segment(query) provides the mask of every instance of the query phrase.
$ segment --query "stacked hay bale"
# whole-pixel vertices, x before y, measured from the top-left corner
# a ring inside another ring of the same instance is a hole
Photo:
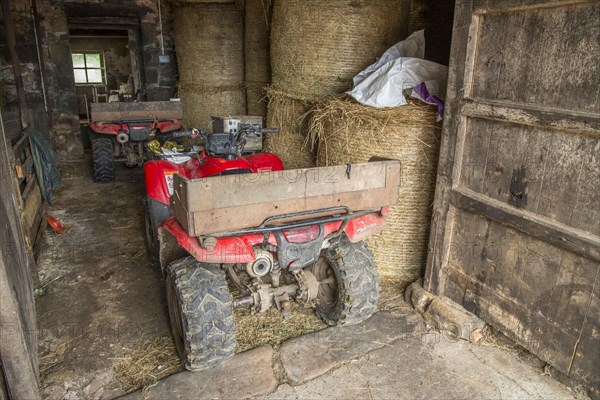
[[[267,149],[279,155],[287,168],[314,167],[315,156],[306,142],[307,130],[307,113],[315,103],[329,96],[343,92],[351,87],[352,79],[356,74],[376,60],[388,47],[404,37],[406,32],[408,8],[404,0],[331,0],[327,1],[313,0],[277,0],[274,5],[271,34],[271,53],[272,85],[268,93],[269,100],[267,124],[282,129],[279,135],[267,135],[265,145]]]
[[[436,123],[435,108],[412,100],[408,105],[389,109],[380,109],[362,105],[347,97],[337,97],[316,107],[313,111],[310,128],[312,136],[319,140],[318,162],[319,166],[367,162],[371,157],[376,156],[400,160],[402,173],[400,193],[398,203],[392,207],[388,219],[389,224],[384,231],[367,239],[368,246],[373,252],[381,274],[388,275],[402,275],[408,281],[418,276],[426,261],[429,227],[435,186],[441,129],[441,125]]]
[[[245,0],[245,43],[244,47],[245,57],[245,68],[246,98],[248,114],[266,117],[267,113],[266,88],[270,82],[271,76],[269,46],[269,35],[272,6],[272,0]]]
[[[179,72],[179,92],[183,107],[184,121],[187,126],[202,129],[208,129],[213,115],[242,115],[246,113],[246,102],[244,86],[244,65],[243,48],[244,44],[243,9],[234,4],[200,3],[181,5],[175,9],[174,16],[175,41]]]

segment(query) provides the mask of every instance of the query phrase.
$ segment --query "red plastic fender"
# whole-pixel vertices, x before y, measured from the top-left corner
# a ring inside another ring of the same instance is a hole
[[[160,121],[153,126],[153,128],[158,128],[158,130],[162,133],[171,132],[180,129],[182,126],[182,121],[180,120],[175,120],[171,121]]]
[[[186,175],[183,166],[175,164],[165,160],[153,160],[145,163],[144,166],[146,192],[149,197],[166,205],[170,205],[170,197],[173,191],[173,175],[178,173],[184,176]]]
[[[113,123],[105,124],[101,122],[93,122],[89,124],[89,127],[93,132],[101,134],[118,135],[119,131],[124,130],[121,124],[115,124]]]
[[[229,264],[240,263],[247,263],[255,260],[255,256],[253,251],[252,246],[262,243],[264,239],[263,235],[257,234],[244,235],[240,237],[220,238],[216,239],[216,245],[210,250],[200,246],[198,238],[188,235],[178,222],[175,217],[171,217],[163,222],[162,227],[172,234],[183,248],[198,261],[206,263],[225,263]]]
[[[364,215],[353,219],[349,221],[345,228],[345,232],[349,240],[353,243],[361,241],[383,229],[387,223],[387,215],[389,211],[389,207],[383,207],[380,211]]]
[[[253,250],[253,246],[262,244],[265,237],[261,234],[249,234],[233,237],[216,238],[215,246],[210,249],[202,247],[197,238],[189,235],[178,222],[174,216],[163,222],[162,227],[174,236],[183,248],[198,261],[206,263],[222,263],[227,264],[252,262],[256,259]],[[382,229],[385,225],[387,218],[384,212],[374,212],[369,214],[355,218],[348,222],[344,230],[351,242],[358,242]],[[316,235],[312,227],[305,227],[282,231],[289,241],[297,243],[314,239]],[[324,224],[324,237],[340,229],[342,221],[337,221]],[[275,235],[270,234],[268,243],[277,247]]]

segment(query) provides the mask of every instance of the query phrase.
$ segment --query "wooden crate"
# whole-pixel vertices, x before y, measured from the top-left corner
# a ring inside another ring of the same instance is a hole
[[[175,120],[183,118],[181,102],[163,101],[155,101],[153,102],[124,102],[102,103],[93,103],[91,106],[91,120],[94,122],[114,122],[122,120],[146,120],[150,119],[167,120]]]
[[[369,163],[352,165],[348,175],[346,165],[318,168],[314,168],[224,176],[190,180],[180,175],[174,176],[174,193],[172,201],[177,219],[187,232],[193,236],[199,236],[255,227],[271,216],[344,205],[352,211],[367,210],[393,204],[397,201],[400,183],[400,161],[379,161]]]

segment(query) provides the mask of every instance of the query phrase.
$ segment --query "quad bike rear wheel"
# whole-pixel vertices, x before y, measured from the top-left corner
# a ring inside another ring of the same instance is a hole
[[[107,183],[115,180],[115,174],[114,153],[112,140],[108,138],[98,138],[92,140],[93,177],[95,182],[100,183]]]
[[[316,308],[317,313],[328,325],[351,325],[359,323],[367,319],[376,311],[377,307],[380,289],[379,284],[380,278],[376,271],[376,265],[373,260],[373,256],[366,246],[364,242],[352,243],[344,236],[328,248],[323,250],[319,259],[310,267],[310,271],[314,274],[319,282],[319,287]]]
[[[225,273],[218,264],[207,264],[196,261],[193,257],[187,257],[175,261],[168,266],[166,280],[166,292],[171,325],[175,343],[186,369],[191,370],[199,370],[217,365],[234,355],[236,347],[235,328],[232,298],[227,285]]]

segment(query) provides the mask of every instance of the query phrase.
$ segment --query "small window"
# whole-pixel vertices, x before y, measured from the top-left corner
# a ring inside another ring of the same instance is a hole
[[[104,77],[104,56],[102,52],[88,52],[84,53],[73,53],[72,55],[75,84],[103,84],[105,80]]]

